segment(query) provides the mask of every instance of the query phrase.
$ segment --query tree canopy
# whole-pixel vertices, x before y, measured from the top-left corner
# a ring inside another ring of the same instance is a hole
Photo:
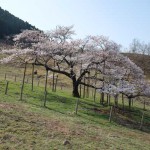
[[[88,36],[84,39],[73,39],[72,36],[74,33],[72,26],[66,27],[58,26],[57,28],[46,33],[40,31],[30,30],[25,30],[21,33],[15,36],[14,40],[16,44],[16,49],[12,50],[3,50],[2,53],[7,53],[10,55],[0,61],[4,63],[15,61],[18,60],[24,63],[33,63],[37,65],[45,67],[46,71],[54,72],[65,75],[72,81],[73,91],[73,96],[80,97],[78,89],[79,85],[82,85],[93,88],[103,94],[106,93],[111,95],[116,96],[121,93],[130,99],[139,96],[150,96],[149,91],[150,87],[148,83],[146,82],[143,71],[134,63],[127,57],[126,57],[119,52],[120,46],[116,43],[107,37],[103,36]],[[87,80],[85,83],[83,79]]]

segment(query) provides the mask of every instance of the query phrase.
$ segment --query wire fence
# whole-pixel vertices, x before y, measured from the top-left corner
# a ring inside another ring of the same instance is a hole
[[[12,73],[0,73],[0,79],[2,80],[16,82],[22,82],[23,78],[23,75],[21,74],[17,74],[10,72]],[[34,75],[34,77],[33,82],[34,86],[44,86],[45,82],[45,75]],[[62,79],[59,79],[58,77],[57,81],[57,85],[61,87],[59,88],[62,89],[68,87],[68,84],[62,82]],[[32,84],[32,75],[30,74],[28,75],[26,75],[25,78],[25,83]],[[49,87],[52,87],[52,81],[53,83],[52,78],[53,77],[49,77],[48,79],[48,83]],[[56,80],[56,75],[55,78]]]
[[[81,111],[86,111],[89,113],[94,113],[98,115],[103,115],[107,116],[109,121],[111,122],[112,121],[117,123],[123,125],[127,126],[131,128],[140,129],[147,132],[150,132],[150,113],[149,111],[137,110],[132,110],[128,111],[124,110],[121,108],[113,106],[111,106],[110,111],[108,109],[104,111],[105,110],[100,109],[98,106],[91,103],[91,104],[84,102],[83,102],[78,99],[76,104],[75,111],[76,114]],[[20,86],[22,83],[22,76],[21,74],[5,73],[0,73],[0,79],[6,81],[5,83],[3,82],[0,83],[0,91],[2,91],[6,94],[7,94],[9,85],[9,82],[12,81],[13,83],[18,82],[20,82]],[[34,85],[39,86],[44,86],[44,76],[41,76],[40,78],[37,76],[35,76],[34,79]],[[30,84],[32,83],[32,77],[31,75],[27,75],[26,78],[25,83]],[[61,89],[68,85],[62,85],[64,84],[60,82],[59,84],[60,88]],[[52,85],[52,79],[49,79],[49,87],[53,86]]]
[[[148,132],[150,133],[150,111],[142,110],[138,109],[134,110],[124,110],[121,108],[113,106],[110,106],[110,110],[108,109],[102,109],[96,105],[83,102],[78,99],[76,103],[75,110],[75,114],[77,114],[81,112],[86,110],[89,114],[92,113],[92,114],[94,113],[98,115],[108,116],[107,117],[108,121],[110,122],[114,122],[121,125],[126,126],[133,129],[139,129],[143,131]]]

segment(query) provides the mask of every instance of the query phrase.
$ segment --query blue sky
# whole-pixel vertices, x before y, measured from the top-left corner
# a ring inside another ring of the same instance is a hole
[[[146,42],[150,42],[150,0],[0,0],[0,6],[16,16],[34,25],[40,29],[45,30],[49,30],[54,28],[58,25],[63,25],[65,26],[74,25],[74,29],[76,32],[78,38],[83,38],[87,35],[101,35],[108,36],[112,40],[126,47],[132,42],[132,39],[136,38]]]

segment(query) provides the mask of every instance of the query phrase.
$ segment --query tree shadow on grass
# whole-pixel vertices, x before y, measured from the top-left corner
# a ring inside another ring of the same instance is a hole
[[[106,123],[108,119],[108,124],[109,122],[109,116],[110,110],[103,106],[103,107],[97,104],[92,104],[92,102],[90,102],[80,99],[79,106],[79,112],[78,116],[79,116],[87,120],[89,120],[99,124],[103,123],[103,119],[104,121]],[[125,110],[122,110],[121,106],[117,108],[116,108],[115,112],[113,112],[112,116],[112,121],[117,124],[120,125],[133,129],[140,130],[140,126],[142,111],[137,108],[135,108],[129,111],[129,109],[125,107]],[[69,115],[67,112],[73,113],[75,109],[76,103],[76,99],[71,97],[60,96],[52,93],[48,93],[47,96],[47,104],[45,108],[49,110],[63,114],[68,116]],[[35,95],[28,94],[27,97],[32,97],[33,99],[32,101],[28,100],[28,104],[29,103],[36,106],[37,107],[43,107],[42,104],[44,104],[44,94],[42,93],[37,93],[39,94],[35,96]],[[141,131],[150,133],[150,112],[148,112],[144,119],[143,126]],[[39,100],[38,104],[35,99]],[[99,121],[99,119],[102,119],[102,120]],[[52,106],[53,104],[53,108]]]
[[[125,109],[123,112],[123,110],[119,108],[115,108],[115,111],[113,111],[112,118],[113,121],[118,124],[126,127],[132,129],[140,130],[144,132],[150,133],[150,112],[148,111],[146,111],[144,112],[143,121],[142,118],[143,111],[137,108],[131,109],[133,110]],[[142,121],[142,123],[140,122]]]

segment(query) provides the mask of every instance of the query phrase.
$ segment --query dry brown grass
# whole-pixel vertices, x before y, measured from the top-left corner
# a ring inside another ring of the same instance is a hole
[[[124,55],[128,57],[138,66],[142,69],[147,77],[150,78],[150,56],[146,55],[139,54],[127,53],[123,53]]]

